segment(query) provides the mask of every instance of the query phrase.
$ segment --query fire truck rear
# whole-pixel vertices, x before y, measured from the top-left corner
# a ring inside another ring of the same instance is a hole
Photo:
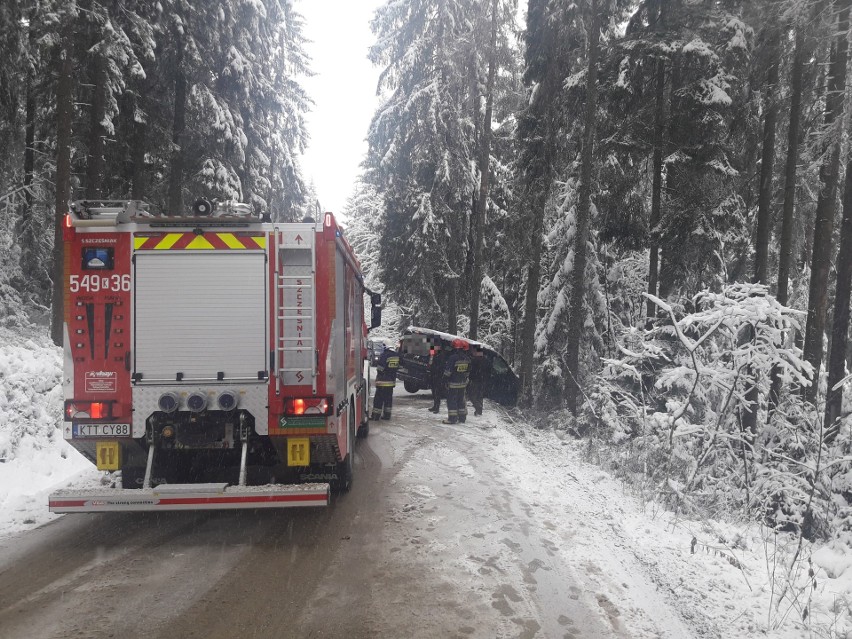
[[[362,372],[365,347],[364,297],[366,292],[357,260],[331,213],[318,222],[274,223],[261,221],[244,204],[197,202],[191,216],[153,216],[142,202],[80,202],[72,205],[64,233],[65,269],[64,438],[102,471],[120,471],[120,488],[58,491],[48,498],[52,512],[80,512],[284,507],[328,504],[330,490],[349,490],[356,434],[366,435],[368,383]],[[370,294],[372,325],[380,322],[380,295]]]

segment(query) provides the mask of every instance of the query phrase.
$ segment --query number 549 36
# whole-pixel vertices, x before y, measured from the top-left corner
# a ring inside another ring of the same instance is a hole
[[[87,274],[85,275],[70,275],[69,280],[69,284],[70,292],[75,293],[81,291],[93,293],[101,291],[122,292],[130,291],[131,287],[131,280],[129,274],[120,275],[118,274],[109,275]]]

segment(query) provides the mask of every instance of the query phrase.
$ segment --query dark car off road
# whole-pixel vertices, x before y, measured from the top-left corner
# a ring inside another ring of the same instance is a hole
[[[519,389],[519,380],[503,357],[487,345],[458,336],[426,328],[412,326],[405,330],[400,341],[401,353],[400,367],[398,371],[398,379],[402,381],[405,389],[411,393],[430,388],[430,365],[436,348],[451,350],[453,339],[464,339],[474,348],[481,348],[488,363],[484,396],[505,406],[513,406],[517,401]]]

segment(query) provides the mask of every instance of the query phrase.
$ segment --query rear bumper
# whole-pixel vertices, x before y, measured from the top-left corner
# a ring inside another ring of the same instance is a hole
[[[398,371],[397,376],[397,380],[403,383],[407,381],[417,385],[422,388],[430,388],[431,385],[428,370],[424,368],[416,370],[412,367],[406,367],[406,372]]]
[[[49,511],[56,513],[120,512],[146,511],[207,510],[278,508],[301,506],[326,506],[329,501],[329,483],[315,483],[313,484],[253,486],[229,486],[225,484],[165,484],[152,489],[63,490],[52,493],[49,498]]]

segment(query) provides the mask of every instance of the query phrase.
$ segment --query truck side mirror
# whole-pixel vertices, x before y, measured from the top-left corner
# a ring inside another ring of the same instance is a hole
[[[381,326],[381,319],[382,311],[381,306],[373,305],[371,309],[371,329]]]
[[[375,307],[380,307],[382,303],[382,297],[380,293],[371,293],[370,296],[371,301],[371,305]]]

